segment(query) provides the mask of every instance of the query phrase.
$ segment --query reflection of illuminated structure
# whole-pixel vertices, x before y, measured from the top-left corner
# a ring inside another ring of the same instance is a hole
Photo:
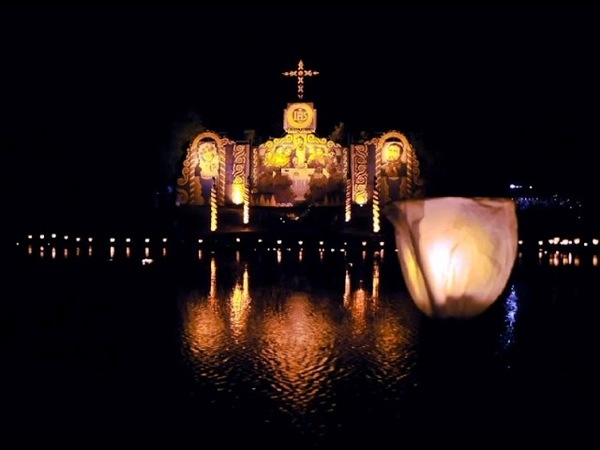
[[[183,342],[188,361],[194,368],[197,377],[218,388],[235,380],[232,376],[247,377],[258,395],[264,395],[283,412],[303,415],[310,414],[322,404],[322,400],[331,394],[331,387],[338,379],[340,366],[352,364],[358,358],[375,382],[389,383],[389,379],[400,380],[410,373],[412,332],[415,326],[416,310],[407,299],[379,302],[379,259],[373,258],[373,287],[369,289],[361,284],[354,290],[351,285],[351,272],[347,270],[344,294],[344,308],[350,313],[341,317],[336,304],[321,301],[332,298],[329,293],[322,295],[285,288],[278,283],[274,291],[252,291],[247,266],[241,259],[244,269],[237,273],[232,290],[224,289],[217,292],[217,260],[212,256],[210,263],[210,285],[202,295],[196,289],[183,298]],[[257,300],[257,307],[250,307]]]
[[[415,151],[403,134],[396,131],[390,131],[378,137],[355,144],[350,142],[348,147],[316,135],[317,111],[313,104],[302,100],[304,92],[304,78],[319,73],[304,69],[301,60],[297,70],[283,73],[298,78],[298,102],[288,103],[283,115],[284,136],[256,144],[245,142],[235,142],[212,131],[201,132],[190,144],[180,177],[177,181],[177,205],[184,207],[208,206],[215,208],[226,206],[243,206],[243,224],[250,223],[251,207],[286,207],[310,204],[325,206],[338,206],[343,209],[346,223],[351,221],[352,205],[363,206],[374,202],[383,205],[392,200],[420,197],[422,193],[419,166]],[[379,217],[373,223],[374,232],[379,232]],[[373,215],[379,216],[379,205],[372,207]],[[216,205],[210,195],[215,183]]]
[[[229,302],[230,316],[229,314],[231,330],[234,338],[238,339],[245,327],[248,318],[250,302],[251,301],[249,291],[249,277],[247,264],[244,267],[241,283],[238,278]]]
[[[373,368],[377,374],[381,375],[381,379],[392,374],[394,377],[401,378],[410,371],[409,367],[412,354],[409,348],[413,340],[411,323],[415,320],[415,310],[411,307],[409,299],[401,299],[406,301],[395,301],[391,304],[379,303],[380,289],[380,264],[379,253],[373,254],[372,281],[371,296],[362,282],[353,291],[351,275],[348,269],[345,274],[343,305],[350,314],[351,324],[351,338],[359,342],[359,347],[366,348],[368,342],[372,347],[372,356],[376,364]]]
[[[212,257],[210,264],[210,286],[208,297],[204,298],[194,298],[188,299],[185,304],[185,315],[184,319],[185,327],[185,333],[187,344],[191,352],[197,357],[205,357],[218,358],[219,353],[225,344],[226,330],[226,324],[218,309],[216,262]]]
[[[376,311],[378,307],[380,274],[379,271],[379,261],[376,254],[373,261],[372,286],[370,296],[361,279],[359,287],[352,292],[352,287],[350,271],[347,269],[345,275],[343,305],[351,314],[354,332],[359,335],[365,332],[367,320],[367,313]]]
[[[285,300],[284,309],[265,314],[262,337],[265,344],[263,361],[268,364],[272,375],[273,386],[290,408],[297,411],[305,411],[310,402],[318,395],[320,386],[334,369],[331,358],[335,341],[335,331],[332,324],[326,316],[318,314],[307,295],[303,293],[293,293]]]

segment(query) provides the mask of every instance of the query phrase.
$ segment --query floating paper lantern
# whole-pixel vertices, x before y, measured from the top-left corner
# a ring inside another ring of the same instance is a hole
[[[516,258],[518,243],[516,210],[513,201],[505,198],[486,198],[440,197],[389,202],[383,213],[393,225],[401,270],[410,295],[418,308],[429,316],[444,318],[448,317],[461,318],[473,317],[483,312],[498,298],[506,286]]]

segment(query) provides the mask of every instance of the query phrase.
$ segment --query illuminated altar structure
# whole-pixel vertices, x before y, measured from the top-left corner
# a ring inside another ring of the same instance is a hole
[[[188,148],[181,175],[177,182],[177,206],[182,207],[212,207],[214,212],[225,207],[243,207],[243,224],[250,223],[253,208],[290,208],[310,205],[341,208],[346,222],[350,222],[355,208],[370,208],[373,218],[373,231],[379,231],[379,211],[381,206],[390,201],[422,196],[423,184],[419,176],[419,163],[414,149],[404,134],[397,131],[390,131],[378,137],[357,143],[350,143],[349,147],[317,135],[317,110],[313,103],[302,101],[303,89],[302,77],[316,72],[304,71],[301,61],[298,70],[284,74],[295,74],[298,79],[298,101],[289,103],[283,112],[283,135],[254,146],[247,142],[237,142],[212,131],[206,131],[197,135]],[[215,222],[210,229],[217,229],[215,216]]]

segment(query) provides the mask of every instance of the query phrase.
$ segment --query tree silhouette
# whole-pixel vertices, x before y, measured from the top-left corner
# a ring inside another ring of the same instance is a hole
[[[172,124],[169,137],[166,144],[162,147],[161,162],[161,171],[163,183],[167,185],[173,185],[180,174],[187,151],[189,146],[197,135],[206,130],[201,117],[196,111],[189,111]]]

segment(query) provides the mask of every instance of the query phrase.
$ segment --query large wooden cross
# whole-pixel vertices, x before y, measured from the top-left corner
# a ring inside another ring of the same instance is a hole
[[[320,73],[318,71],[308,70],[304,69],[304,65],[301,59],[298,64],[297,70],[283,72],[282,75],[290,77],[296,77],[297,79],[298,99],[302,100],[304,91],[304,77],[316,76]]]

